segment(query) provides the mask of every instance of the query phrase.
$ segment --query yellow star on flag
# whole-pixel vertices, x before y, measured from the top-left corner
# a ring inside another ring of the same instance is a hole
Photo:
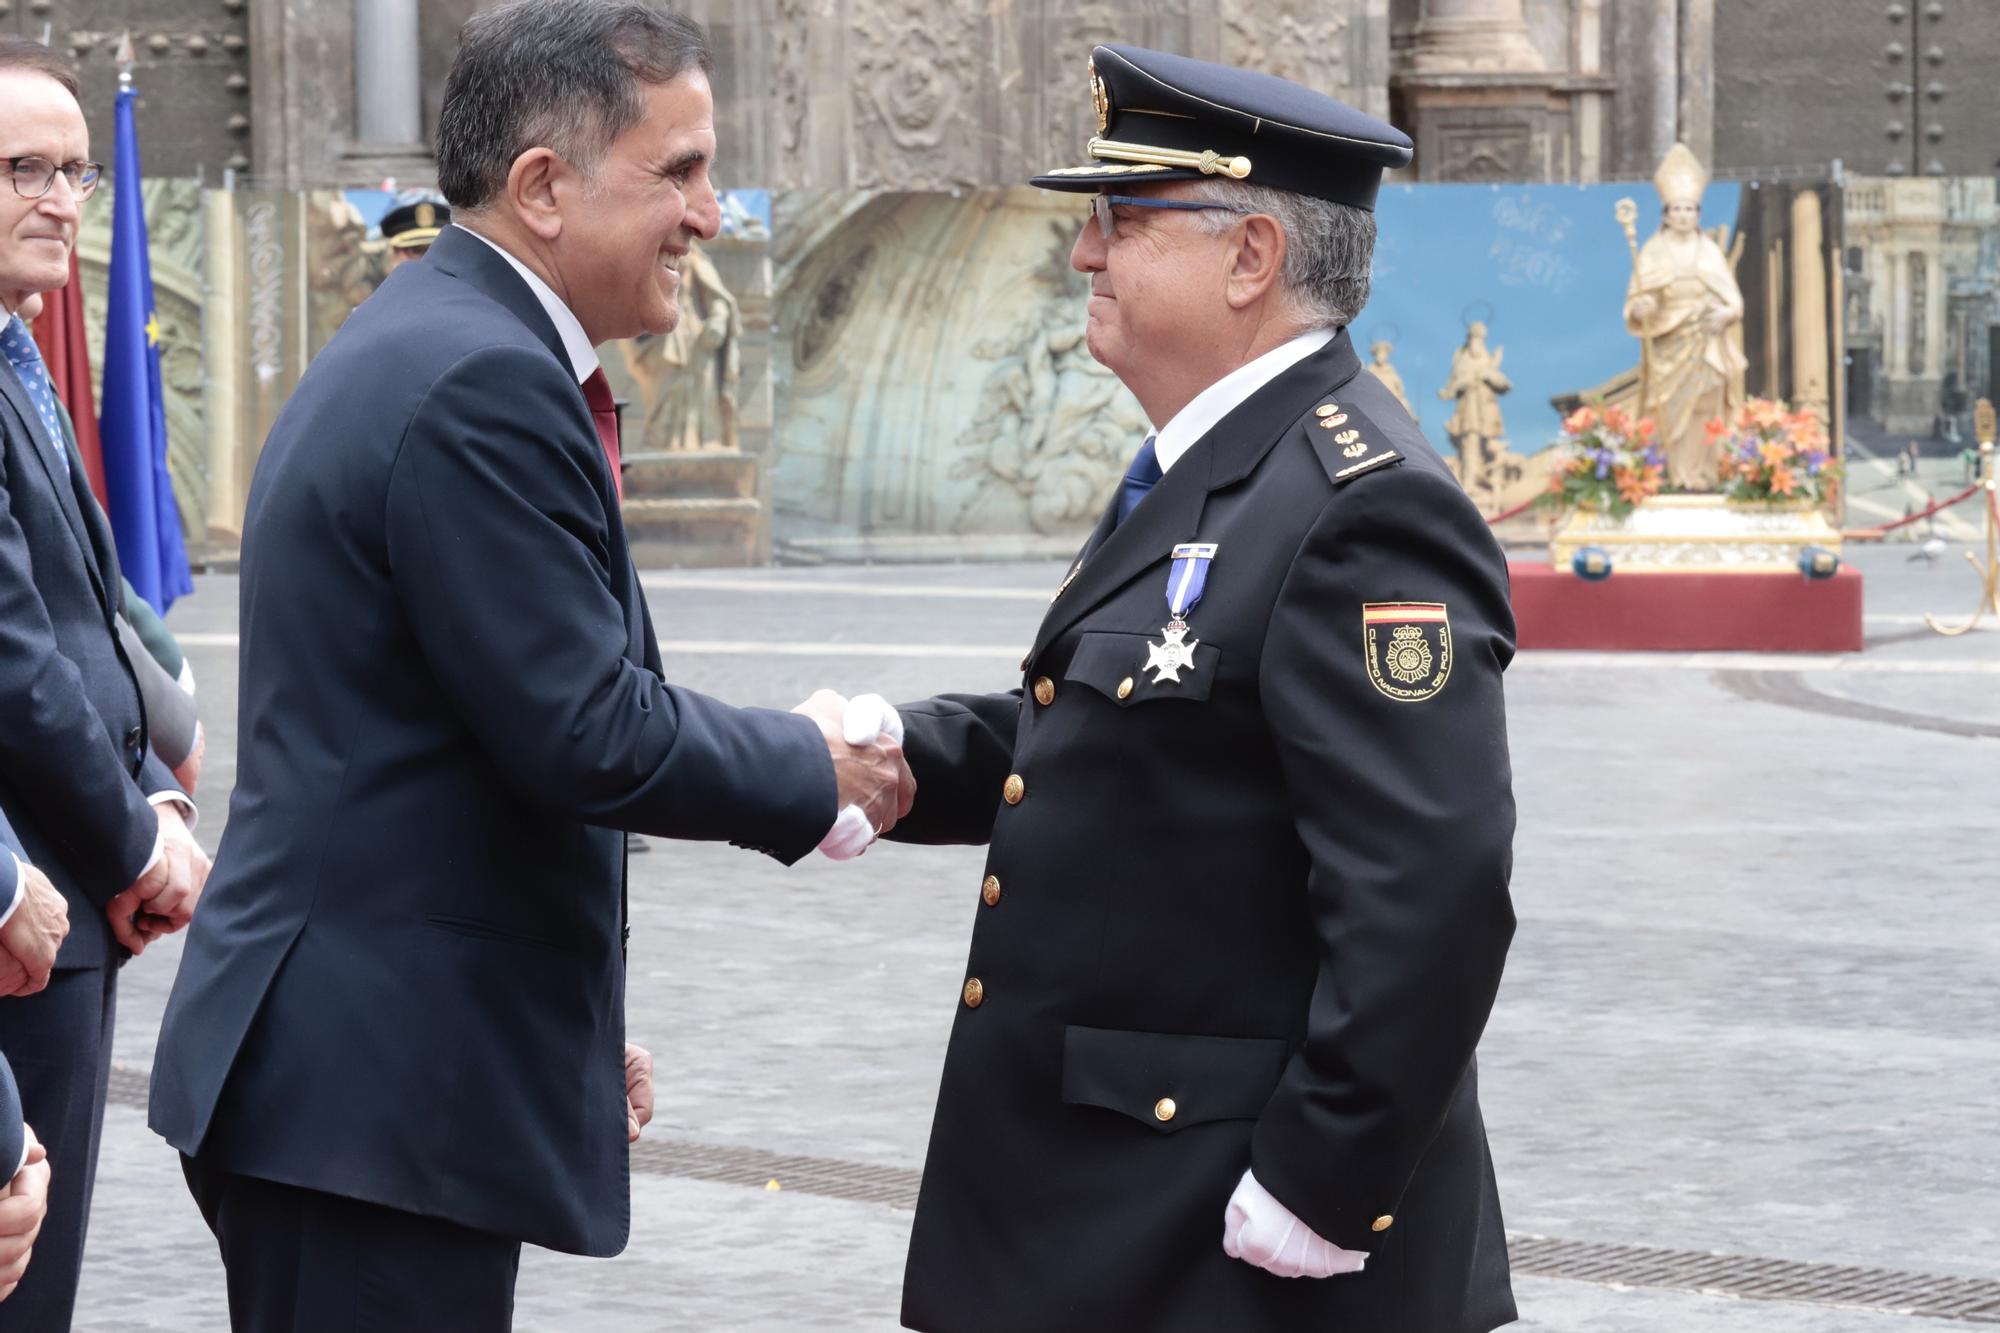
[[[160,340],[160,328],[156,312],[149,311],[149,316],[144,328],[148,341],[149,347],[158,347]]]

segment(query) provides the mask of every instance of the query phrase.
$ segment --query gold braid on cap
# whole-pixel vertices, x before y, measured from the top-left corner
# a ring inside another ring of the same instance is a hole
[[[1196,152],[1094,138],[1088,143],[1088,152],[1093,158],[1169,168],[1198,170],[1205,175],[1218,175],[1240,180],[1248,177],[1253,169],[1248,157],[1222,155],[1212,149]]]

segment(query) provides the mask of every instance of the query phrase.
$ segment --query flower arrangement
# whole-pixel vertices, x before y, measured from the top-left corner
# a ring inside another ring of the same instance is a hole
[[[1586,404],[1565,418],[1547,491],[1537,501],[1552,507],[1596,510],[1623,519],[1643,500],[1661,491],[1665,459],[1657,444],[1654,421],[1643,418],[1635,420],[1624,409]]]
[[[1741,406],[1731,424],[1718,419],[1707,423],[1708,438],[1719,447],[1723,492],[1731,501],[1822,505],[1835,497],[1842,472],[1841,463],[1831,455],[1829,437],[1817,414],[1809,409],[1791,413],[1783,402],[1755,397]]]

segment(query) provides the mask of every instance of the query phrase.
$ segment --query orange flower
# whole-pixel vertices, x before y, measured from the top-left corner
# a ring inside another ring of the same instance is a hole
[[[1796,493],[1797,477],[1789,467],[1777,466],[1772,469],[1769,486],[1772,493],[1790,495]]]
[[[1773,468],[1781,467],[1792,459],[1793,453],[1791,449],[1782,443],[1766,442],[1759,446],[1759,455],[1765,464]]]
[[[1565,474],[1561,471],[1552,471],[1549,477],[1547,489],[1549,493],[1560,494],[1566,489],[1566,481]]]
[[[1625,435],[1631,433],[1631,418],[1623,409],[1612,407],[1604,410],[1603,419],[1606,429],[1616,434]]]
[[[1636,434],[1641,440],[1649,439],[1655,435],[1657,429],[1654,420],[1650,418],[1641,418],[1636,424]]]
[[[1597,414],[1594,408],[1588,405],[1583,405],[1563,420],[1563,431],[1573,435],[1580,435],[1592,429],[1597,423]]]
[[[1729,431],[1729,427],[1722,419],[1712,419],[1706,423],[1705,429],[1708,437],[1711,442]]]
[[[1617,468],[1614,473],[1614,479],[1621,497],[1627,501],[1635,504],[1653,493],[1653,487],[1648,484],[1648,480],[1644,475],[1629,468]]]

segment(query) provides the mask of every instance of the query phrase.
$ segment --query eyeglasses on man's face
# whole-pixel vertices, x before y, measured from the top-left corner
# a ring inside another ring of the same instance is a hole
[[[78,200],[87,199],[93,194],[102,177],[102,167],[99,163],[80,160],[57,164],[38,156],[21,156],[6,159],[15,192],[25,199],[38,199],[49,193],[58,172],[66,178],[71,194]]]
[[[1103,237],[1108,240],[1113,236],[1115,221],[1112,210],[1114,206],[1125,206],[1183,211],[1224,211],[1247,216],[1247,211],[1225,204],[1202,201],[1109,194],[1097,194],[1092,197],[1092,214]]]

